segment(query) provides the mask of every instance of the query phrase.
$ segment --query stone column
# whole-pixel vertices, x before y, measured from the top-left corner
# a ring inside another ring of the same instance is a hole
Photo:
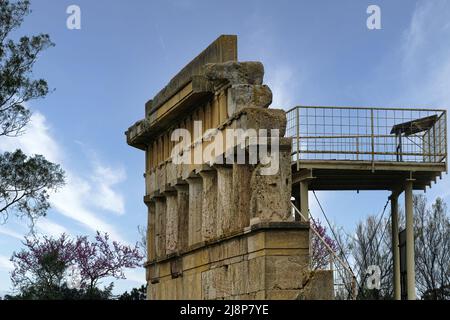
[[[203,193],[202,179],[199,177],[191,177],[186,180],[189,185],[189,213],[188,230],[189,228],[188,237],[188,245],[191,246],[202,241],[202,191]]]
[[[165,191],[166,201],[166,238],[165,236],[166,253],[168,255],[177,251],[178,247],[178,200],[176,191]]]
[[[215,238],[217,234],[217,171],[213,168],[210,170],[204,170],[200,172],[200,176],[201,176],[203,180],[202,205],[202,240],[204,241],[211,240]]]
[[[300,181],[300,211],[302,215],[301,220],[302,220],[306,219],[308,222],[309,218],[309,199],[308,195],[309,189],[309,181],[307,180],[302,180],[304,181]]]
[[[407,179],[405,186],[405,205],[406,227],[406,255],[407,289],[407,300],[416,300],[415,285],[415,269],[414,246],[414,232],[413,219],[414,221],[413,212],[413,179]]]
[[[400,270],[400,258],[399,245],[399,241],[398,234],[399,236],[398,217],[398,196],[394,193],[390,196],[391,206],[391,230],[392,242],[393,264],[393,276],[394,298],[396,300],[401,300]]]
[[[217,172],[217,236],[221,236],[230,232],[231,222],[233,215],[233,210],[235,206],[233,202],[233,171],[232,167],[218,165],[216,166]]]
[[[146,203],[148,210],[147,232],[147,260],[149,261],[153,261],[156,257],[156,248],[155,246],[156,242],[155,240],[156,236],[155,227],[156,223],[155,208],[155,202],[151,200],[150,201],[146,201]]]
[[[166,242],[165,238],[166,228],[166,198],[161,196],[155,198],[155,249],[157,259],[165,257],[166,253]]]
[[[182,185],[176,185],[175,187],[177,191],[177,201],[178,223],[178,247],[180,251],[184,251],[188,248],[189,218],[189,186],[186,184]]]
[[[251,194],[250,190],[251,178],[253,170],[253,166],[244,164],[233,164],[233,186],[232,188],[234,205],[235,207],[233,211],[235,215],[231,220],[231,230],[234,231],[240,230],[250,225],[250,206]]]

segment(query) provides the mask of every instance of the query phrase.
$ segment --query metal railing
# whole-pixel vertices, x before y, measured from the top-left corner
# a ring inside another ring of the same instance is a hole
[[[320,263],[314,263],[311,258],[311,267],[312,271],[319,270],[331,270],[333,273],[333,283],[335,299],[356,299],[357,295],[357,284],[356,277],[351,268],[343,258],[335,252],[338,251],[331,247],[307,217],[303,214],[300,211],[293,203],[291,203],[294,213],[299,215],[303,221],[308,221],[310,224],[310,228],[313,232],[313,236],[320,242],[325,251],[320,253]],[[310,251],[312,248],[312,242],[310,238]],[[325,265],[322,261],[328,261]],[[324,269],[323,265],[327,266]]]
[[[447,156],[447,121],[446,110],[423,109],[383,108],[347,107],[296,106],[287,112],[287,137],[293,137],[293,160],[333,160],[378,161],[425,162],[435,163],[444,162]]]

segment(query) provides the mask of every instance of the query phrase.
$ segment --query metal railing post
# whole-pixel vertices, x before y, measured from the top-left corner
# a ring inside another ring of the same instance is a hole
[[[359,137],[356,137],[356,160],[359,160]]]
[[[444,111],[444,134],[445,152],[445,157],[446,169],[446,173],[448,173],[448,152],[447,135],[447,111]]]
[[[297,160],[296,158],[297,171],[299,170],[299,166],[300,148],[300,136],[299,117],[299,107],[296,107],[296,136],[297,150],[296,154]]]
[[[373,111],[374,111],[371,107],[370,112],[371,110],[371,144],[372,162],[372,172],[374,172],[374,170],[375,162],[374,164],[375,158],[375,150],[374,131],[374,118]]]

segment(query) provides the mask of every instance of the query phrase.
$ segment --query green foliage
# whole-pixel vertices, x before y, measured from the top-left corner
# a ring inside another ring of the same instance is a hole
[[[139,288],[133,288],[128,294],[128,290],[117,298],[119,300],[131,301],[134,300],[146,300],[147,292],[147,285],[143,285]]]
[[[113,282],[103,289],[97,288],[71,288],[64,282],[61,286],[56,286],[50,290],[43,290],[38,286],[31,286],[27,288],[17,295],[5,295],[4,299],[7,300],[108,300],[112,298]]]
[[[0,138],[8,139],[22,134],[31,117],[31,112],[24,104],[31,100],[45,97],[49,91],[47,83],[44,79],[32,79],[32,73],[35,62],[42,51],[54,45],[47,34],[42,34],[31,36],[23,36],[16,40],[8,38],[12,32],[21,25],[26,15],[30,14],[30,4],[28,0],[13,2],[6,0],[0,0]],[[0,156],[0,219],[6,220],[10,211],[26,216],[33,221],[39,216],[43,216],[49,207],[48,196],[48,190],[60,187],[64,182],[64,175],[62,170],[59,166],[47,161],[41,156],[28,157],[18,150],[11,153],[6,153]]]
[[[44,216],[49,206],[48,200],[49,196],[48,189],[55,189],[63,185],[64,181],[64,173],[60,166],[47,161],[43,156],[38,155],[31,157],[27,157],[20,149],[14,152],[6,152],[0,155],[0,211],[6,219],[8,212],[12,209],[16,209],[20,214],[25,215],[33,220],[40,216]]]

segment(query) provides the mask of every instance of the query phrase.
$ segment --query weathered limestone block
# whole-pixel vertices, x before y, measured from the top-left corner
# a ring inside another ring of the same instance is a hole
[[[250,129],[260,130],[261,129],[265,129],[269,131],[269,134],[271,129],[277,129],[279,132],[279,137],[283,137],[285,135],[286,131],[287,120],[285,110],[277,109],[255,108],[248,107],[241,109],[242,115],[237,121],[236,126],[245,130]]]
[[[157,185],[156,172],[154,171],[150,171],[152,172],[147,173],[145,178],[146,180],[146,195],[152,195],[156,192],[158,188]]]
[[[166,244],[166,254],[170,254],[176,252],[178,248],[178,198],[176,192],[165,192],[166,198],[166,238],[165,236]]]
[[[165,197],[156,197],[155,200],[155,215],[156,219],[155,230],[155,238],[156,258],[163,258],[166,254],[166,243],[165,239],[166,227],[166,201]]]
[[[192,273],[183,275],[182,280],[183,285],[181,285],[185,288],[184,292],[184,296],[183,298],[187,300],[195,300],[206,299],[203,297],[202,282],[202,273],[200,272],[196,272]]]
[[[192,164],[182,164],[181,167],[181,177],[183,180],[187,180],[189,178],[193,175],[194,167],[194,165]]]
[[[176,173],[177,179],[185,180],[189,175],[190,171],[189,172],[190,166],[189,164],[184,164],[184,163],[182,164],[177,164],[176,167]]]
[[[207,299],[229,299],[234,296],[247,294],[249,285],[248,276],[249,269],[248,266],[248,261],[244,260],[211,268],[211,269],[202,273],[202,282],[203,296]]]
[[[152,264],[147,265],[147,277],[148,277],[147,281],[150,283],[155,283],[159,282],[160,274],[159,269],[160,271],[159,264],[155,263],[150,263]]]
[[[150,202],[146,202],[146,203],[148,210],[147,232],[147,257],[150,262],[156,258],[156,246],[155,248],[156,242],[155,244],[156,233],[155,228],[156,224],[155,203],[154,201],[148,201]]]
[[[309,256],[309,226],[304,223],[296,223],[292,222],[297,228],[289,229],[274,230],[263,232],[262,231],[250,233],[247,242],[248,247],[247,250],[249,254],[249,259],[260,254],[264,251],[264,254],[268,254],[269,251],[285,255],[292,254],[305,256]],[[269,224],[286,224],[291,222],[280,222],[276,223],[272,222]],[[257,224],[256,227],[260,227]]]
[[[209,258],[209,262],[214,266],[218,265],[222,265],[221,261],[229,259],[247,254],[247,237],[237,237],[235,238],[229,239],[216,245],[209,247],[208,252]]]
[[[156,299],[157,289],[157,284],[148,284],[147,289],[147,300],[154,300]]]
[[[291,255],[293,256],[266,256],[265,267],[265,290],[301,290],[307,283],[309,279],[309,260],[307,255],[299,256]]]
[[[264,67],[262,63],[258,62],[244,62],[228,61],[230,62],[218,63],[209,63],[204,66],[204,73],[206,77],[210,80],[215,81],[227,80],[232,84],[244,84],[261,85],[263,82],[264,71]]]
[[[240,230],[250,225],[250,209],[251,193],[249,192],[250,188],[251,180],[253,169],[253,165],[241,164],[233,164],[233,185],[232,189],[233,193],[234,211],[233,209],[234,216],[231,220],[231,230],[234,231]]]
[[[178,246],[179,250],[184,251],[188,248],[189,219],[189,188],[187,183],[183,185],[176,185],[175,187],[177,191],[177,205],[178,227]]]
[[[241,84],[237,85],[234,85],[228,89],[228,93],[227,96],[228,100],[227,107],[228,116],[230,117],[245,108],[251,107],[258,108],[267,108],[272,102],[272,93],[269,87],[265,85],[256,85]]]
[[[194,250],[183,256],[183,267],[186,272],[186,270],[193,271],[192,269],[196,270],[197,268],[204,267],[209,268],[208,264],[210,263],[210,258],[208,252],[208,250]]]
[[[218,237],[225,235],[231,231],[231,220],[234,216],[234,212],[235,205],[233,201],[233,171],[232,167],[222,166],[216,166],[217,172],[217,227]]]
[[[167,176],[166,167],[165,165],[161,165],[156,168],[156,189],[161,191],[162,192],[164,191],[167,183]]]
[[[200,174],[203,180],[203,192],[202,196],[203,200],[202,205],[202,237],[203,241],[207,241],[216,238],[217,234],[217,173],[215,169],[201,171]]]
[[[177,178],[177,167],[172,161],[168,161],[170,162],[167,162],[165,167],[166,169],[166,183],[170,185],[172,185],[176,184]]]
[[[228,266],[223,266],[209,270],[202,273],[202,295],[204,299],[211,299],[209,300],[218,299],[222,299],[227,297],[231,295],[231,288],[232,284],[228,280]]]
[[[251,201],[250,205],[251,219],[250,224],[271,221],[292,221],[293,219],[291,212],[291,188],[292,180],[290,150],[291,144],[290,139],[280,138],[279,152],[273,154],[279,161],[279,169],[277,174],[266,175],[262,174],[262,169],[274,164],[264,165],[259,163],[253,172],[251,180]]]
[[[228,281],[231,285],[230,295],[233,296],[238,295],[245,294],[249,292],[248,288],[249,288],[248,276],[249,270],[249,261],[240,261],[242,262],[233,263],[228,266],[227,271]]]
[[[203,185],[201,177],[191,177],[186,180],[189,185],[189,221],[188,226],[189,230],[188,235],[188,245],[191,246],[202,241],[202,199]]]
[[[334,300],[334,285],[333,270],[316,270],[310,272],[310,280],[300,293],[297,295],[297,299],[303,300]]]
[[[261,256],[248,260],[248,292],[257,292],[261,291],[265,289],[265,256]]]
[[[134,146],[142,148],[142,150],[145,150],[145,145],[143,145],[139,143],[135,143],[136,140],[139,140],[139,136],[141,135],[149,129],[150,123],[145,119],[141,119],[143,120],[136,121],[134,125],[129,128],[126,133],[127,141],[128,144]]]

